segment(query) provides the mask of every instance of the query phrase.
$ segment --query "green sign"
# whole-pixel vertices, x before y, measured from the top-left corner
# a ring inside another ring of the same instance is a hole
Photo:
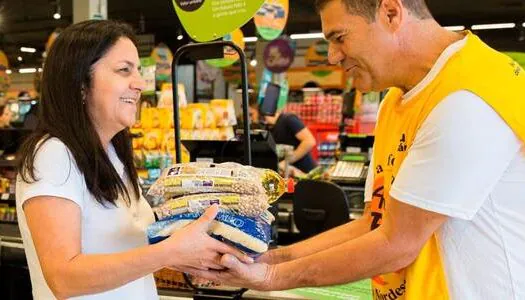
[[[200,42],[206,42],[218,39],[247,23],[258,10],[265,1],[263,0],[172,0],[176,12],[182,24],[186,31],[193,40]]]
[[[521,52],[505,52],[503,53],[507,55],[510,57],[523,67],[525,68],[525,53]]]
[[[309,299],[328,300],[342,299],[349,300],[347,299],[356,300],[371,300],[372,298],[371,284],[369,279],[353,283],[335,286],[326,287],[318,288],[303,288],[291,290],[287,291],[287,292],[305,297]]]
[[[254,22],[257,30],[261,37],[262,37],[266,40],[273,40],[280,36],[286,25],[289,9],[289,0],[266,0],[260,9],[259,9],[254,17]]]
[[[206,63],[214,67],[218,68],[222,68],[230,66],[239,60],[239,56],[237,52],[232,48],[227,46],[228,47],[224,47],[224,53],[223,58],[214,59],[210,59],[206,60]],[[223,40],[232,42],[243,50],[244,50],[245,45],[243,32],[239,29],[235,29],[232,33],[229,33],[224,36]]]

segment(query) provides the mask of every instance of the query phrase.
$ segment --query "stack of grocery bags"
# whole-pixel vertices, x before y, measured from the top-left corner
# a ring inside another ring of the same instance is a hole
[[[150,243],[157,243],[168,237],[173,233],[200,217],[206,209],[215,204],[219,204],[219,211],[210,228],[209,234],[213,237],[234,246],[249,255],[255,257],[267,251],[271,236],[271,224],[274,220],[273,216],[268,210],[270,204],[276,201],[286,190],[286,184],[283,178],[273,170],[255,168],[234,163],[223,163],[219,164],[202,162],[177,164],[165,169],[160,177],[148,192],[149,199],[159,220],[148,227],[147,234]]]

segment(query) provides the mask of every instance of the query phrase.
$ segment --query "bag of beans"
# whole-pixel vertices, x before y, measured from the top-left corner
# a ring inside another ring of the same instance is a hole
[[[286,191],[286,185],[284,179],[278,174],[272,170],[255,168],[234,163],[225,163],[217,164],[213,163],[193,162],[194,163],[177,164],[165,169],[161,176],[147,193],[153,198],[152,205],[156,206],[172,198],[190,194],[205,193],[231,193],[243,195],[266,195],[267,199],[267,203],[273,203]]]

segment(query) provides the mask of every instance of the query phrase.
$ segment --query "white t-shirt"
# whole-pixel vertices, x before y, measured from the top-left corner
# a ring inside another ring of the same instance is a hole
[[[64,144],[58,138],[53,138],[43,143],[36,156],[34,164],[37,177],[39,181],[30,184],[23,182],[19,175],[17,179],[16,194],[18,221],[24,245],[29,268],[34,300],[47,300],[56,299],[45,281],[23,210],[23,203],[32,197],[45,195],[66,198],[78,205],[81,211],[81,236],[82,254],[106,254],[120,252],[147,245],[147,240],[145,232],[147,226],[154,222],[153,212],[142,196],[138,202],[133,200],[129,208],[120,197],[117,201],[118,207],[104,207],[96,201],[87,188],[83,176],[80,172],[72,155]],[[155,283],[151,274],[117,288],[103,293],[73,298],[74,299],[104,300],[125,299],[158,299]],[[111,145],[108,154],[110,159],[119,174],[127,182],[123,165],[116,154],[114,149]]]
[[[525,146],[494,110],[479,97],[467,91],[458,91],[446,97],[430,114],[417,133],[413,144],[404,160],[390,192],[391,197],[403,202],[430,211],[436,212],[450,217],[437,233],[440,246],[451,299],[525,299]],[[432,80],[450,56],[461,48],[465,41],[460,41],[450,46],[442,55],[427,77],[412,91],[404,95],[406,103]],[[371,199],[370,179],[367,184],[367,199]]]

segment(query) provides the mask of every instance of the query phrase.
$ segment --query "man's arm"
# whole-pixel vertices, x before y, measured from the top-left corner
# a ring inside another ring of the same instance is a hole
[[[257,260],[260,262],[264,262],[270,264],[276,264],[301,258],[335,246],[356,238],[370,231],[371,218],[370,211],[370,202],[366,202],[363,216],[359,219],[337,227],[306,240],[289,246],[270,251],[266,253]]]
[[[270,267],[267,276],[269,285],[264,289],[279,290],[307,286],[321,286],[339,284],[355,281],[381,274],[394,272],[411,264],[415,259],[426,242],[439,227],[447,220],[447,216],[421,209],[392,199],[389,204],[389,213],[383,218],[383,223],[379,228],[360,237],[328,249],[303,258]],[[296,276],[288,276],[288,274],[296,274]]]
[[[322,286],[340,284],[359,280],[381,274],[394,272],[412,263],[426,242],[437,229],[447,220],[447,216],[417,208],[392,199],[389,205],[389,213],[383,218],[383,224],[375,230],[349,241],[302,258],[276,265],[270,265],[259,263],[247,265],[241,263],[231,255],[224,255],[221,260],[221,264],[229,270],[225,271],[196,271],[195,275],[219,281],[232,286],[240,286],[260,290],[281,290],[309,286]]]
[[[296,149],[295,149],[290,157],[288,157],[288,162],[292,164],[296,162],[301,159],[311,151],[316,144],[316,140],[308,128],[304,127],[304,128],[295,134],[295,136],[300,142]]]

